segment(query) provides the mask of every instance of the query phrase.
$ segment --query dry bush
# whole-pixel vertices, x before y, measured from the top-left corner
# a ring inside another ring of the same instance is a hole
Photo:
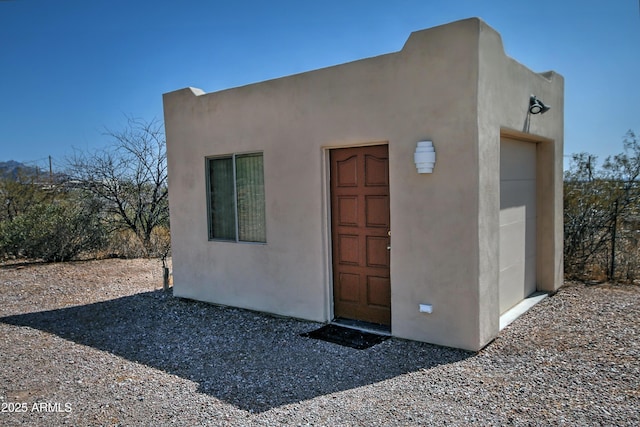
[[[573,161],[570,169],[565,171],[564,194],[564,256],[566,277],[584,280],[605,280],[627,282],[635,282],[640,276],[640,141],[633,132],[629,131],[624,140],[624,152],[607,158],[601,166],[597,165],[595,156],[585,153],[573,155]]]
[[[156,227],[151,234],[151,246],[148,252],[139,237],[132,230],[122,230],[114,231],[110,233],[107,246],[105,250],[102,254],[102,257],[133,258],[141,258],[145,257],[160,258],[166,258],[170,252],[170,230],[166,227]]]
[[[144,257],[145,253],[144,247],[134,232],[130,230],[119,230],[110,232],[108,239],[108,243],[104,254],[109,257],[126,258],[140,258]]]

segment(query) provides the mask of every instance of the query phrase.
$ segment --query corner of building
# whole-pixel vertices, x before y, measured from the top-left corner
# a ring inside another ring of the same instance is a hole
[[[485,345],[499,333],[500,299],[499,281],[501,273],[496,261],[500,256],[499,222],[501,193],[500,174],[494,173],[501,168],[501,139],[504,135],[536,145],[537,208],[536,245],[536,286],[538,291],[556,290],[562,283],[562,168],[564,111],[564,78],[554,71],[535,73],[506,54],[500,34],[482,21],[479,43],[478,118],[479,147],[478,158],[480,174],[478,223],[479,241],[484,243],[480,253],[479,295],[481,311],[479,320],[481,344]],[[553,107],[547,114],[530,114],[529,109],[532,94]]]

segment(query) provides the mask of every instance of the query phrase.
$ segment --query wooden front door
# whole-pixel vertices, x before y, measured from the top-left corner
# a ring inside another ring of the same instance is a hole
[[[331,172],[331,201],[334,307],[334,314],[336,318],[352,319],[387,325],[391,324],[390,271],[390,224],[388,162],[388,145],[373,146],[339,149],[332,150],[330,154]]]

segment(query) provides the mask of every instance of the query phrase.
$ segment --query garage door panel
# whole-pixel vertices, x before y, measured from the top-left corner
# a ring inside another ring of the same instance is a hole
[[[500,314],[512,307],[524,298],[524,288],[521,286],[514,286],[514,283],[523,283],[525,272],[523,263],[512,265],[500,272],[500,279],[499,302]]]
[[[526,220],[526,206],[517,206],[500,210],[500,227],[515,223],[524,223]]]
[[[508,139],[501,139],[500,166],[500,198],[499,237],[500,245],[499,268],[499,305],[501,314],[516,304],[536,290],[536,215],[536,144]]]
[[[536,206],[536,185],[535,181],[527,180],[513,180],[507,181],[501,180],[500,202],[501,210],[512,207],[531,206]],[[535,216],[535,211],[531,212],[527,211],[528,216]]]
[[[501,146],[501,160],[500,165],[501,179],[505,180],[518,179],[525,179],[536,180],[536,144],[533,143],[503,138]]]
[[[534,219],[525,222],[517,221],[500,226],[500,265],[505,267],[524,258],[535,259],[536,253],[536,221]]]
[[[525,236],[525,255],[528,259],[532,257],[535,258],[537,245],[536,244],[536,218],[528,220],[526,223]]]
[[[499,264],[503,270],[504,269],[511,265],[518,263],[522,263],[525,255],[526,234],[522,226],[522,222],[516,222],[500,227],[500,249]]]
[[[524,291],[522,295],[521,299],[525,298],[530,295],[536,291],[536,260],[535,256],[525,258],[524,271]]]

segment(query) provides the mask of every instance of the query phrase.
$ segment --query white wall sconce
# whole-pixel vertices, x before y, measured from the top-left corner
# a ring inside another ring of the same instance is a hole
[[[419,141],[417,144],[416,150],[414,154],[414,160],[418,173],[422,174],[425,173],[432,173],[434,168],[436,159],[436,155],[434,147],[432,141]]]

